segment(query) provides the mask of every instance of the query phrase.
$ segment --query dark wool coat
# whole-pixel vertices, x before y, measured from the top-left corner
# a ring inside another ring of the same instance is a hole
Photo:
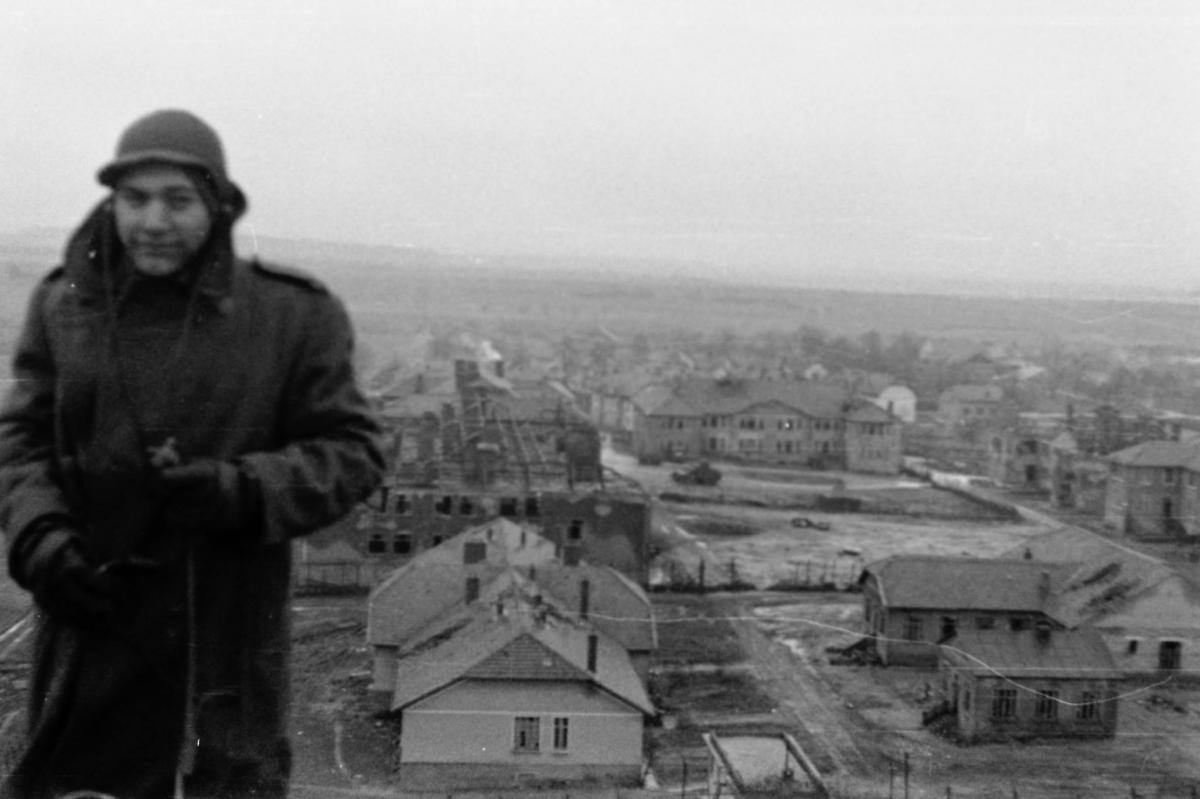
[[[290,539],[334,522],[375,489],[384,470],[379,427],[353,377],[351,327],[341,302],[306,274],[234,258],[227,226],[199,261],[196,279],[123,277],[110,211],[102,204],[71,239],[63,266],[41,281],[33,296],[15,354],[13,387],[0,412],[0,527],[8,537],[10,569],[15,576],[47,520],[69,521],[113,580],[118,610],[100,629],[80,629],[40,613],[31,686],[29,742],[17,771],[0,794],[38,799],[73,789],[99,789],[130,799],[169,797],[179,762],[191,771],[189,795],[284,795],[290,763],[286,724]],[[186,533],[163,524],[163,501],[145,452],[172,436],[182,457],[234,461],[258,500],[253,517],[238,529]],[[194,732],[198,747],[184,744],[185,721]]]

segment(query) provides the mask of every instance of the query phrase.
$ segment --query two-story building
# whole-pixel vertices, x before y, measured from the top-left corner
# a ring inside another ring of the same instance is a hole
[[[1104,514],[1105,524],[1135,538],[1193,538],[1200,535],[1200,443],[1164,440],[1144,442],[1113,453],[1107,457],[1110,469],[1106,487]]]
[[[637,399],[641,409],[640,425],[634,436],[635,451],[642,459],[719,459],[892,474],[899,472],[901,452],[900,420],[872,403],[852,396],[844,386],[790,380],[692,379],[642,392]]]
[[[1003,423],[1009,411],[1004,402],[1005,398],[1002,388],[994,384],[959,384],[946,389],[938,398],[937,417],[943,428],[957,433],[975,428],[989,428]]]

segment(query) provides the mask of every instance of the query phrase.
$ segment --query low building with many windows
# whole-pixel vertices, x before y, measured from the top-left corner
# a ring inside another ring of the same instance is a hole
[[[1044,620],[1054,623],[1046,613],[1049,598],[1071,569],[1070,565],[1041,563],[1024,559],[988,559],[939,556],[897,556],[867,566],[859,580],[863,591],[865,629],[880,660],[886,665],[933,666],[937,661],[940,644],[968,630],[1021,632]]]
[[[1118,712],[1117,690],[1122,677],[1100,635],[1089,629],[1065,630],[1053,629],[1049,622],[1039,622],[1034,628],[1018,631],[965,629],[939,649],[939,693],[943,702],[925,716],[927,723],[940,717],[952,719],[953,735],[965,742],[1001,741],[1031,737],[1111,737],[1116,733]]]

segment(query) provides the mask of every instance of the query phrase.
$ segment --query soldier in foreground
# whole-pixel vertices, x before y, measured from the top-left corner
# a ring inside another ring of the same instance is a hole
[[[231,228],[247,207],[244,194],[228,176],[220,138],[190,112],[154,112],[130,125],[97,178],[111,191],[70,238],[63,263],[40,282],[32,297],[14,358],[12,387],[0,411],[0,527],[7,537],[9,573],[34,596],[38,614],[26,742],[15,771],[0,787],[0,797],[47,799],[78,790],[104,791],[126,799],[186,797],[284,797],[292,760],[287,735],[289,541],[340,519],[378,486],[383,470],[378,425],[354,379],[351,325],[340,301],[308,274],[235,257]]]

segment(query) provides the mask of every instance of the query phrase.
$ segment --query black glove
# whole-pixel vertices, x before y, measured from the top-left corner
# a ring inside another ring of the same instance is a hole
[[[62,529],[53,529],[43,534],[27,556],[22,570],[24,579],[32,593],[37,604],[53,618],[84,628],[93,629],[104,626],[111,617],[114,607],[111,582],[107,575],[101,573],[86,552],[82,542],[76,533]]]
[[[251,496],[239,468],[232,462],[213,459],[196,459],[180,465],[164,467],[158,474],[165,501],[164,514],[168,527],[212,536],[234,542],[245,538],[251,532],[242,529],[253,521],[248,512]]]

